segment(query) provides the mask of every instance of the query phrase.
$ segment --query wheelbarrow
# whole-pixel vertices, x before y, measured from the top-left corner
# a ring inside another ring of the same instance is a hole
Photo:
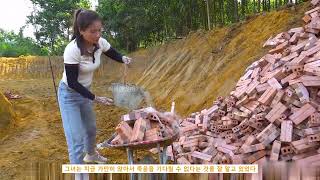
[[[160,164],[166,164],[168,159],[167,154],[166,156],[167,147],[171,145],[178,138],[179,134],[178,130],[177,132],[174,133],[174,135],[157,140],[149,141],[136,142],[127,144],[115,145],[111,144],[111,142],[117,135],[117,133],[114,133],[111,138],[97,145],[98,148],[113,148],[122,150],[126,150],[127,154],[128,162],[128,164],[134,164],[133,155],[134,150],[147,149],[155,148],[155,146],[158,150],[159,156],[159,160]],[[130,180],[135,180],[135,176],[131,172],[130,176]],[[163,175],[162,173],[162,180],[166,180],[168,176],[164,173]],[[163,150],[160,149],[160,147],[163,147]]]

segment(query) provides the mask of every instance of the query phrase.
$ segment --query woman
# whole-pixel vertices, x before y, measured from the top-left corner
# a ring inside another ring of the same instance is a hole
[[[74,34],[71,42],[66,47],[64,53],[64,70],[62,79],[60,82],[58,92],[58,98],[63,125],[68,147],[70,164],[82,164],[83,162],[92,163],[104,163],[108,160],[96,151],[96,123],[95,114],[93,110],[93,103],[98,103],[106,105],[112,105],[113,102],[111,98],[97,96],[90,92],[90,88],[93,76],[94,70],[98,68],[100,64],[100,57],[102,53],[119,62],[129,64],[131,59],[118,53],[105,39],[101,37],[102,22],[99,16],[96,12],[89,10],[84,10],[80,9],[75,12],[73,26]],[[84,151],[86,154],[84,157]]]

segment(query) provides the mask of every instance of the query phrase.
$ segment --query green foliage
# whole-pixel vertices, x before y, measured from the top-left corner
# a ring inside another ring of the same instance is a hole
[[[71,29],[72,25],[73,14],[76,9],[81,8],[90,8],[90,4],[89,0],[36,0],[31,0],[34,6],[34,9],[31,15],[27,16],[28,20],[27,22],[33,25],[35,29],[35,36],[37,41],[44,47],[49,48],[53,47],[52,54],[56,55],[60,55],[63,53],[64,47],[67,43],[72,33]]]
[[[139,47],[144,47],[157,44],[169,39],[186,35],[190,30],[194,30],[205,27],[206,21],[205,3],[201,0],[141,0],[137,1],[123,0],[100,0],[97,10],[104,20],[105,24],[106,35],[114,41],[119,47],[128,51],[132,51]]]
[[[26,37],[26,38],[22,36],[22,33],[16,34],[13,32],[7,32],[1,29],[0,30],[0,56],[5,57],[17,57],[23,55],[46,55],[47,51],[36,44],[36,43],[32,38]]]
[[[104,20],[105,34],[117,48],[124,49],[131,52],[139,47],[146,47],[161,43],[170,39],[185,36],[191,31],[199,29],[208,29],[208,13],[210,19],[211,26],[221,26],[228,25],[246,19],[246,17],[254,13],[258,13],[262,11],[269,11],[291,2],[287,0],[284,4],[280,0],[207,0],[100,0],[97,10]],[[300,2],[302,0],[297,0],[296,3]],[[207,11],[207,1],[208,1],[208,12]]]
[[[252,14],[279,8],[280,6],[292,4],[292,0],[99,0],[97,11],[103,19],[105,30],[103,36],[107,38],[113,46],[119,50],[128,52],[133,51],[140,47],[144,47],[153,46],[175,38],[179,38],[185,36],[191,31],[195,31],[199,29],[208,29],[228,25],[245,19]],[[34,6],[34,10],[28,18],[28,23],[32,24],[36,29],[35,36],[39,44],[48,50],[52,49],[52,54],[61,55],[72,34],[72,22],[74,10],[81,8],[90,8],[89,0],[31,0]],[[301,0],[296,0],[295,3],[303,2]],[[212,27],[208,27],[209,22]]]

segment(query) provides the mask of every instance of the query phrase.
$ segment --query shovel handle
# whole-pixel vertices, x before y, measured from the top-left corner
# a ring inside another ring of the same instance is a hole
[[[124,66],[123,70],[124,68],[123,75],[123,83],[126,84],[127,82],[127,74],[128,68],[127,64],[124,63],[123,67]]]

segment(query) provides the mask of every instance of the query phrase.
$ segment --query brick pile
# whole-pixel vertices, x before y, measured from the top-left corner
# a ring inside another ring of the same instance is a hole
[[[173,156],[172,149],[177,153],[177,163],[182,164],[202,164],[217,163],[226,164],[253,163],[262,158],[269,159],[275,161],[305,160],[315,158],[320,159],[320,119],[320,41],[318,37],[320,31],[319,0],[312,0],[314,8],[306,12],[303,19],[305,26],[294,28],[268,39],[263,46],[272,48],[266,55],[251,64],[237,83],[230,95],[226,97],[218,97],[210,108],[192,114],[180,122],[180,137],[167,152],[168,156]]]
[[[147,142],[160,140],[167,137],[171,137],[175,135],[178,131],[178,120],[177,116],[173,113],[169,112],[159,112],[154,109],[150,107],[148,108],[133,111],[121,117],[121,121],[115,129],[117,134],[117,135],[111,142],[111,144],[116,145],[121,145],[140,142]]]

